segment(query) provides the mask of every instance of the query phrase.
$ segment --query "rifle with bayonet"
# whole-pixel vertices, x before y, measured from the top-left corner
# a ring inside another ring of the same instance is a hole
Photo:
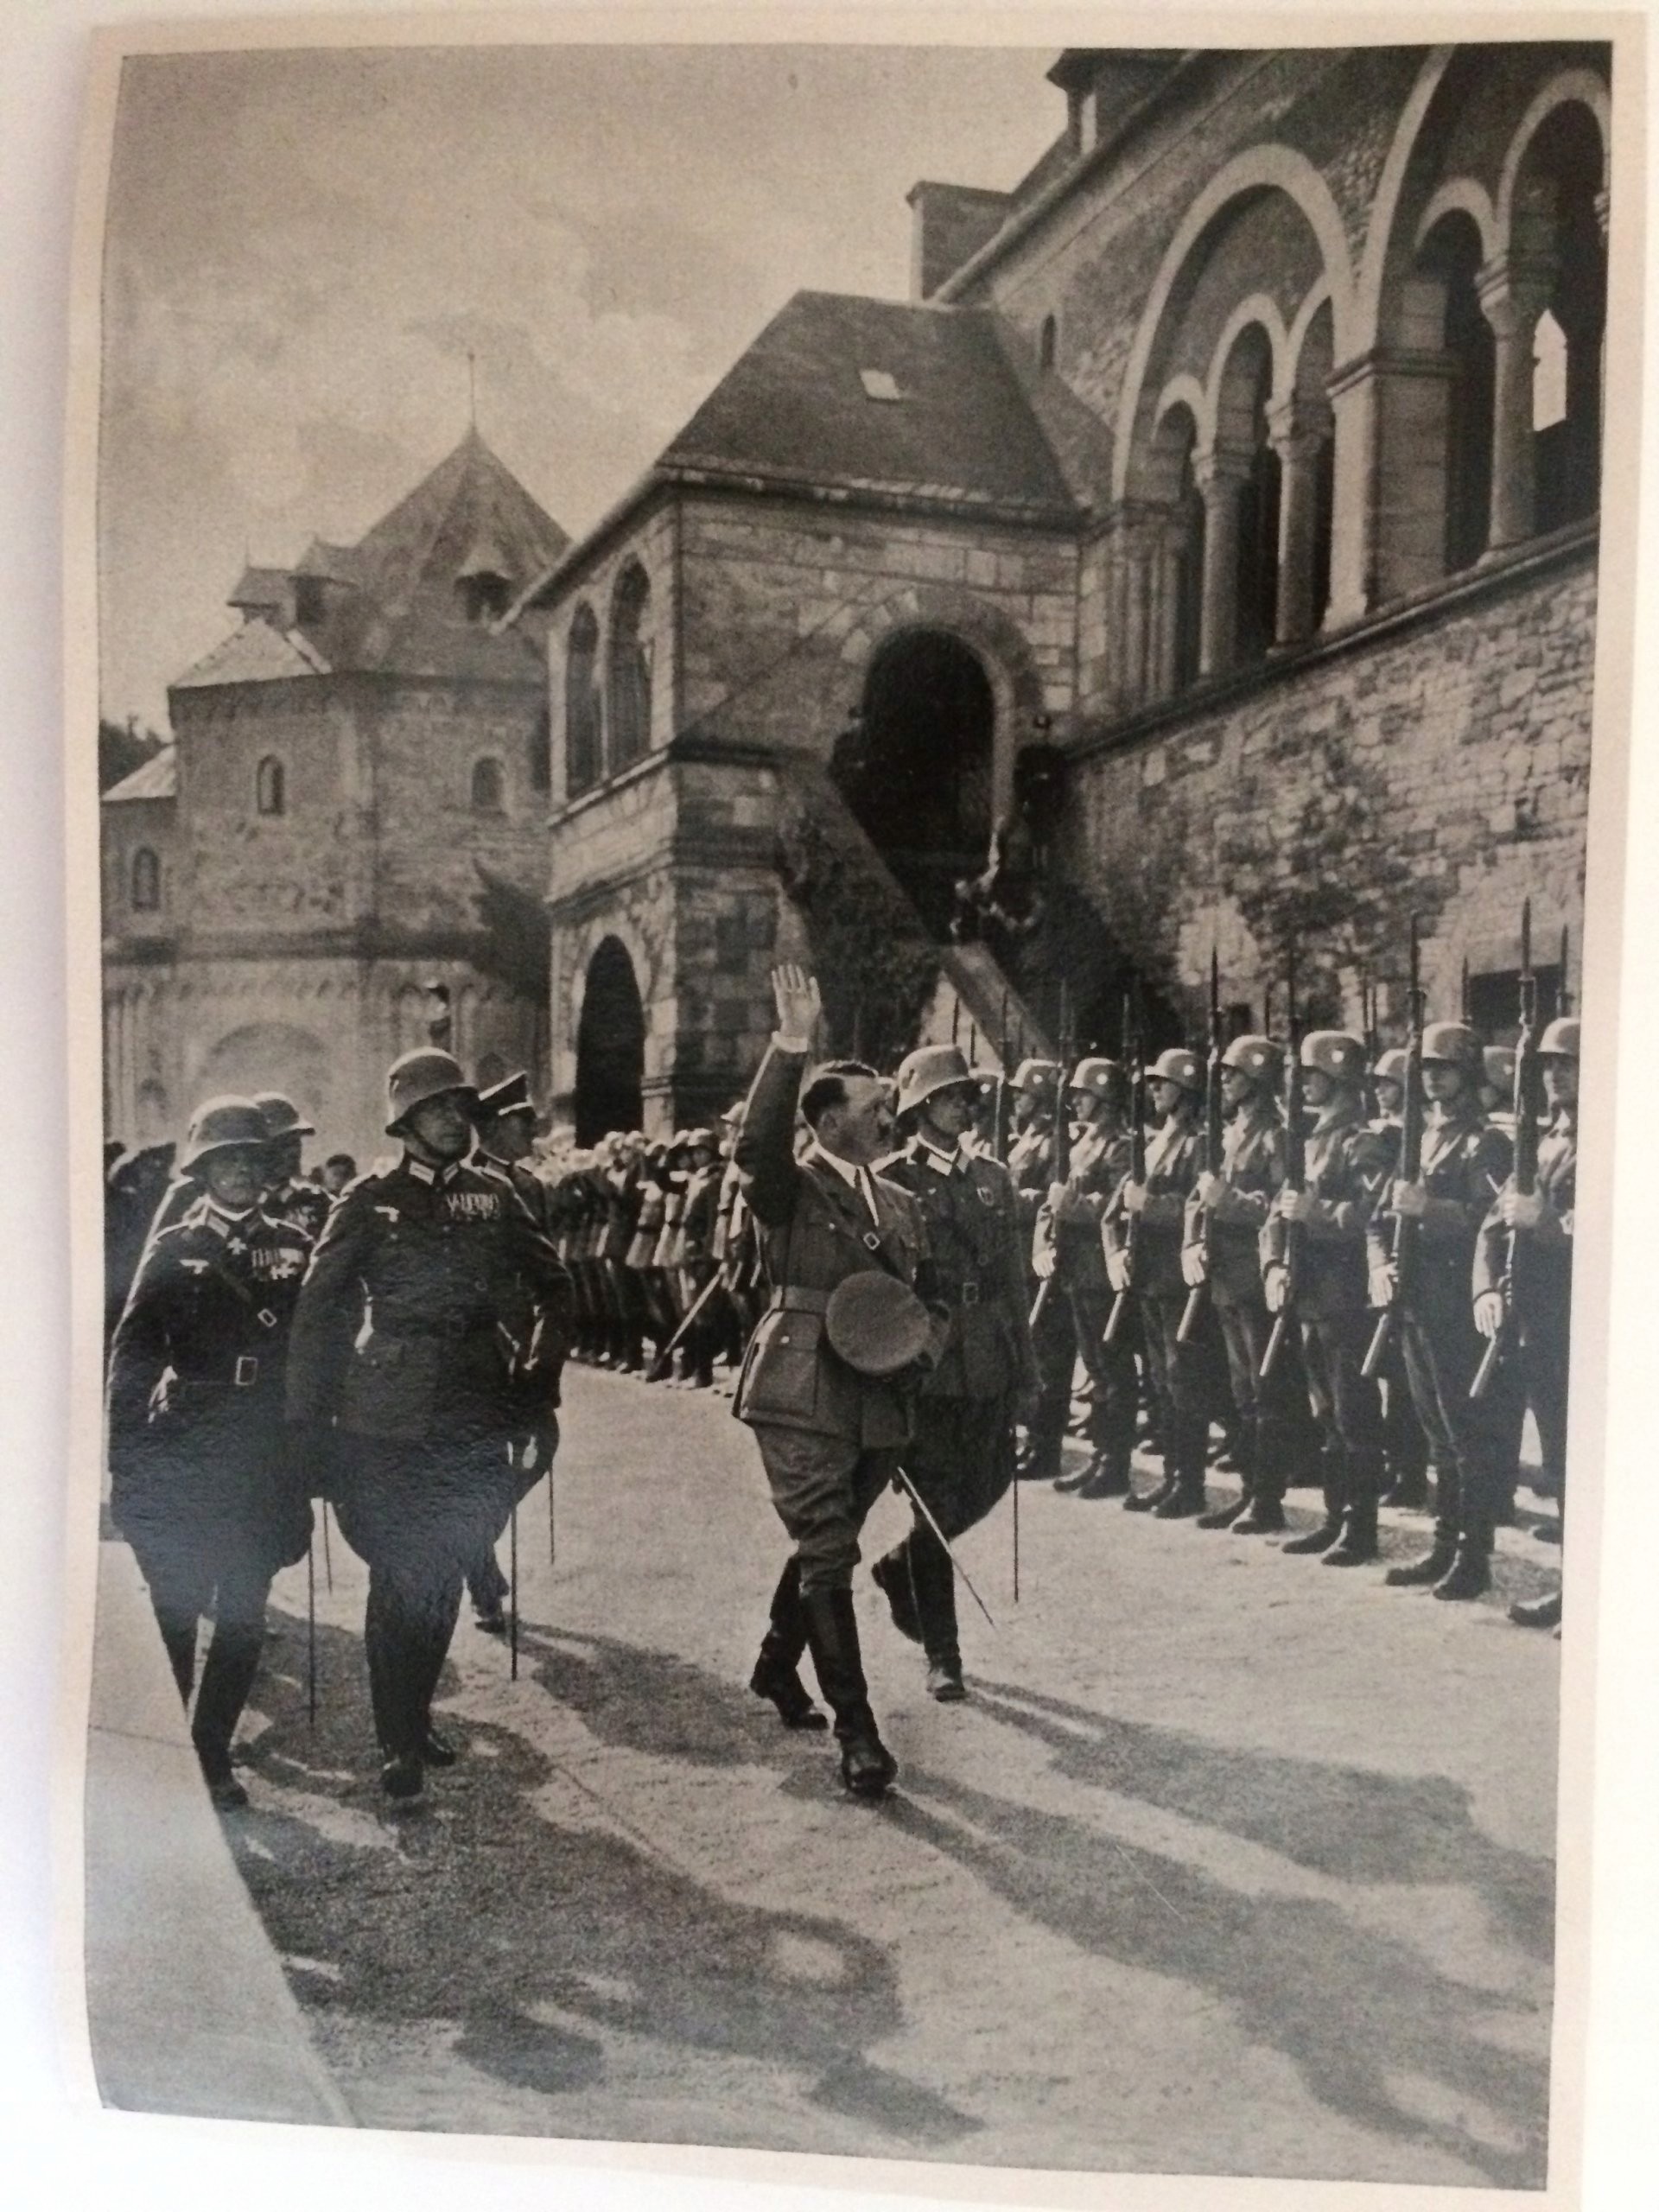
[[[1129,1132],[1130,1163],[1128,1180],[1143,1185],[1146,1179],[1146,1134],[1147,1089],[1141,1025],[1137,1010],[1132,1011],[1131,1000],[1126,995],[1123,1014],[1123,1055],[1129,1076]],[[1116,1292],[1102,1340],[1109,1345],[1116,1342],[1125,1319],[1132,1291],[1139,1221],[1137,1214],[1124,1215],[1122,1255],[1126,1272],[1125,1287]]]
[[[1300,1195],[1306,1188],[1306,1156],[1302,1076],[1300,1053],[1300,1031],[1297,1008],[1295,957],[1293,945],[1287,962],[1287,1045],[1284,1075],[1284,1108],[1286,1118],[1286,1188]],[[1284,1296],[1271,1328],[1258,1374],[1264,1382],[1272,1376],[1294,1321],[1302,1270],[1303,1224],[1291,1221],[1285,1224],[1283,1251]]]
[[[1224,1052],[1217,954],[1212,945],[1210,982],[1209,1044],[1205,1083],[1204,1173],[1218,1178],[1223,1167],[1224,1132],[1223,1057]],[[1198,1325],[1207,1289],[1213,1232],[1213,1211],[1203,1211],[1200,1237],[1205,1278],[1191,1287],[1177,1333],[1178,1344],[1190,1342]]]
[[[1521,963],[1518,981],[1519,1019],[1514,1080],[1513,1177],[1516,1192],[1531,1198],[1537,1189],[1540,1108],[1540,1059],[1537,1038],[1538,991],[1531,961],[1531,917],[1529,899],[1523,903],[1521,928]],[[1518,1268],[1524,1264],[1522,1233],[1512,1228],[1508,1233],[1502,1285],[1503,1318],[1484,1353],[1469,1391],[1471,1402],[1484,1399],[1500,1364],[1510,1356],[1518,1332],[1516,1301]]]
[[[1421,1069],[1425,1005],[1421,983],[1420,933],[1418,917],[1412,916],[1410,933],[1408,990],[1408,1034],[1402,1074],[1403,1104],[1398,1179],[1413,1184],[1421,1180],[1425,1109]],[[1418,1221],[1396,1214],[1391,1250],[1393,1287],[1389,1301],[1381,1311],[1360,1372],[1366,1379],[1374,1379],[1381,1370],[1395,1332],[1395,1317],[1402,1308],[1416,1274],[1420,1242]]]
[[[1071,1134],[1068,1086],[1071,1074],[1073,1045],[1068,985],[1062,981],[1058,1048],[1059,1060],[1051,1125],[1049,1177],[1051,1185],[1066,1183],[1070,1175]],[[1056,1236],[1056,1267],[1039,1284],[1029,1316],[1029,1326],[1035,1328],[1044,1312],[1058,1271],[1058,1240]]]
[[[993,1156],[999,1165],[1007,1166],[1009,1148],[1009,1109],[1011,1071],[1008,1055],[1008,995],[1006,988],[1002,995],[998,1045],[998,1071],[995,1079],[991,1132]]]

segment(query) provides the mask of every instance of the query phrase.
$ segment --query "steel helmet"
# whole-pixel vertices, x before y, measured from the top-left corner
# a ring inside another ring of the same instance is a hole
[[[1068,1091],[1081,1092],[1096,1097],[1109,1097],[1122,1095],[1126,1078],[1119,1063],[1104,1056],[1089,1056],[1078,1061],[1072,1071],[1066,1087]]]
[[[1314,1030],[1302,1039],[1300,1057],[1302,1068],[1320,1072],[1336,1082],[1350,1084],[1359,1083],[1366,1071],[1365,1051],[1361,1040],[1351,1033],[1335,1030]]]
[[[1282,1065],[1282,1051],[1276,1041],[1264,1035],[1248,1033],[1234,1038],[1223,1052],[1222,1064],[1224,1068],[1236,1070],[1258,1080],[1276,1079]]]
[[[1580,1020],[1576,1017],[1560,1017],[1550,1023],[1544,1031],[1539,1047],[1541,1055],[1577,1060],[1580,1058]]]
[[[1029,1058],[1020,1063],[1013,1079],[1013,1088],[1018,1090],[1049,1091],[1054,1088],[1059,1077],[1060,1071],[1057,1063],[1046,1059]]]
[[[825,1331],[832,1349],[857,1372],[872,1376],[889,1376],[912,1363],[927,1345],[932,1329],[928,1310],[912,1290],[885,1269],[863,1269],[844,1278],[830,1294],[824,1314]]]
[[[202,1103],[192,1116],[181,1169],[188,1176],[212,1154],[236,1147],[263,1147],[270,1141],[267,1124],[258,1105],[252,1099],[222,1095]]]
[[[481,1119],[496,1120],[514,1112],[525,1112],[534,1116],[537,1110],[531,1095],[526,1074],[519,1071],[478,1094],[478,1104]]]
[[[1424,1030],[1421,1058],[1424,1065],[1452,1065],[1478,1079],[1484,1071],[1482,1042],[1477,1032],[1465,1023],[1443,1021],[1429,1023]]]
[[[913,1110],[939,1091],[960,1086],[977,1087],[977,1080],[959,1048],[950,1044],[919,1046],[903,1059],[897,1071],[894,1111],[901,1116]]]
[[[267,1136],[271,1141],[291,1135],[303,1136],[316,1134],[315,1125],[303,1119],[295,1103],[285,1094],[257,1094],[252,1101],[265,1122]]]
[[[406,1053],[394,1064],[388,1075],[388,1135],[401,1135],[410,1113],[428,1100],[453,1092],[461,1094],[469,1113],[475,1115],[479,1098],[458,1063],[448,1052],[426,1046]]]
[[[1400,1047],[1389,1047],[1381,1053],[1371,1071],[1374,1079],[1403,1084],[1406,1079],[1407,1053]]]
[[[1205,1077],[1198,1058],[1187,1048],[1172,1047],[1160,1053],[1148,1073],[1152,1078],[1171,1082],[1192,1093],[1202,1093],[1205,1088]]]

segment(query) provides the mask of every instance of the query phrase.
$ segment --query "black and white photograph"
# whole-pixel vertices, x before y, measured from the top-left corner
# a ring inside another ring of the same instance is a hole
[[[1586,1899],[1585,1738],[1562,1751],[1560,1684],[1595,1617],[1605,1168],[1578,1194],[1580,1126],[1610,1127],[1617,883],[1629,607],[1612,626],[1602,512],[1635,422],[1641,137],[1614,130],[1641,26],[1563,15],[1445,44],[1284,22],[1281,44],[1065,46],[1024,35],[649,36],[257,24],[105,35],[87,101],[79,392],[97,721],[70,732],[70,803],[88,825],[82,1173],[101,1185],[101,1249],[83,1249],[72,1548],[86,1564],[80,1999],[98,2098],[118,2111],[454,2137],[784,2154],[949,2195],[967,2168],[1057,2203],[1111,2176],[1382,2186],[1377,2202],[1577,2203]]]

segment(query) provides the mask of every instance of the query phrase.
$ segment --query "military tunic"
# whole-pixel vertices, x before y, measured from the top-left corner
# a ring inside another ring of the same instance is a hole
[[[1519,1342],[1520,1380],[1537,1424],[1545,1480],[1564,1500],[1571,1302],[1578,1137],[1576,1106],[1560,1109],[1538,1145],[1536,1189],[1556,1226],[1556,1233],[1505,1230],[1496,1202],[1486,1216],[1477,1242],[1471,1287],[1475,1297],[1488,1290],[1503,1290],[1513,1302],[1513,1322]],[[1516,1239],[1513,1274],[1509,1264],[1510,1235]],[[1513,1176],[1503,1188],[1514,1189]]]

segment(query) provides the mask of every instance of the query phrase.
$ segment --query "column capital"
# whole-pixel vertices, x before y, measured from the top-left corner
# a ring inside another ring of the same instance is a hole
[[[1331,412],[1328,404],[1310,394],[1294,393],[1267,409],[1267,422],[1270,441],[1282,464],[1313,461],[1331,428]]]
[[[1560,273],[1560,262],[1554,255],[1500,253],[1477,271],[1476,290],[1481,309],[1498,338],[1510,338],[1529,334],[1552,299]]]
[[[1249,478],[1255,460],[1253,449],[1223,445],[1214,445],[1194,451],[1192,462],[1194,480],[1207,499],[1212,491],[1241,487]]]

